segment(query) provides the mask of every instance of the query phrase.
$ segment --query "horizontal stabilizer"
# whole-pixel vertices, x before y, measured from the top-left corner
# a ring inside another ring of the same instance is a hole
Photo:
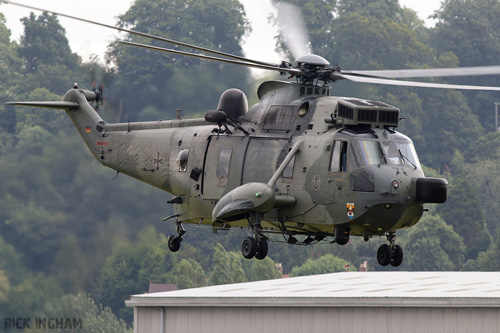
[[[7,105],[12,105],[34,107],[46,108],[57,109],[61,109],[65,110],[76,109],[80,106],[77,102],[63,101],[45,101],[43,102],[8,102],[4,104]]]

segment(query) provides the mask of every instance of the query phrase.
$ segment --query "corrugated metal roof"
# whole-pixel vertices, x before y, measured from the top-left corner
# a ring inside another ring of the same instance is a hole
[[[178,305],[192,306],[217,302],[221,306],[239,304],[274,304],[291,305],[299,300],[301,306],[319,304],[334,306],[340,298],[344,306],[348,303],[353,306],[368,305],[374,306],[381,303],[381,297],[384,304],[402,304],[418,306],[427,299],[440,304],[455,304],[455,306],[491,306],[500,307],[500,272],[346,272],[272,280],[197,288],[151,294],[133,295],[127,306],[145,306],[152,304],[169,306]]]

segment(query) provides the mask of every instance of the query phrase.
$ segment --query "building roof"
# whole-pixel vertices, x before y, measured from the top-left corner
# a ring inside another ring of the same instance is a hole
[[[285,306],[421,306],[500,307],[500,272],[346,272],[272,280],[214,286],[148,294],[133,295],[130,300],[126,302],[127,306]]]
[[[165,292],[177,290],[177,284],[154,284],[150,282],[148,293],[152,293]]]

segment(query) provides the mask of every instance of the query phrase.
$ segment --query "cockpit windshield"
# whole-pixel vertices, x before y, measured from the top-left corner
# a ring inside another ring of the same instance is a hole
[[[332,155],[330,163],[330,171],[340,171],[353,170],[372,165],[390,164],[391,165],[408,165],[420,169],[421,167],[414,147],[411,141],[404,141],[400,140],[396,141],[362,140],[352,140],[349,143],[344,141],[345,147],[342,151],[342,141],[335,141]],[[347,145],[349,145],[349,155],[347,158]]]
[[[409,164],[421,170],[421,166],[417,155],[414,147],[412,143],[406,143],[397,142],[397,146],[404,160],[405,164]]]
[[[403,162],[401,158],[401,155],[397,146],[394,142],[390,141],[386,141],[382,142],[382,148],[388,164],[399,165],[403,164]]]

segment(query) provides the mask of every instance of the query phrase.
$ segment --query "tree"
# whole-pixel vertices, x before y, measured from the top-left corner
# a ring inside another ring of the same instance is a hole
[[[475,259],[480,251],[485,251],[489,247],[491,240],[485,224],[482,205],[476,194],[475,190],[467,179],[455,179],[451,185],[447,202],[437,208],[437,212],[444,218],[463,239],[464,244],[467,246],[467,259]]]
[[[28,91],[37,87],[43,87],[48,89],[52,92],[61,95],[71,88],[76,78],[84,76],[80,64],[81,60],[77,55],[71,52],[64,28],[60,25],[56,16],[44,12],[38,17],[31,13],[29,17],[26,17],[21,20],[24,26],[24,34],[22,35],[19,50],[19,54],[24,60],[26,73],[29,74],[25,79],[26,90]]]
[[[435,16],[437,22],[435,28],[431,30],[430,41],[432,46],[440,52],[451,52],[458,57],[460,66],[479,66],[498,65],[498,60],[500,56],[500,24],[497,19],[500,14],[500,4],[493,0],[465,0],[459,1],[447,0],[442,2],[442,6]],[[496,95],[492,92],[466,92],[465,94],[474,113],[478,115],[481,123],[487,130],[493,131],[493,103],[496,99]],[[476,77],[457,78],[449,81],[464,84],[470,84],[494,86],[500,86],[500,79],[496,76],[480,76]]]
[[[55,280],[42,274],[35,274],[29,273],[23,277],[24,280],[20,283],[15,285],[11,283],[7,300],[4,302],[0,302],[0,306],[2,310],[2,314],[5,318],[12,317],[39,318],[49,317],[49,312],[56,307],[60,299],[63,295],[62,290],[55,281]]]
[[[402,14],[402,10],[399,5],[398,1],[388,0],[339,0],[338,10],[339,14],[344,14],[356,12],[361,13],[365,16],[373,17],[378,19],[391,18],[395,18]]]
[[[459,270],[464,263],[466,248],[460,235],[454,231],[452,227],[446,224],[444,220],[438,215],[429,215],[423,217],[420,222],[400,238],[401,242],[405,251],[404,267],[408,270],[413,271],[444,271]]]
[[[2,79],[0,82],[0,101],[6,101],[12,99],[16,96],[17,86],[20,80],[20,75],[22,68],[22,62],[17,55],[17,43],[10,41],[10,33],[5,24],[5,16],[0,13],[0,54],[2,54],[2,61],[0,61],[0,76]],[[0,105],[0,147],[3,141],[8,141],[8,139],[15,131],[15,127],[17,122],[16,115],[13,108],[8,106]],[[3,136],[4,132],[7,136]]]
[[[169,272],[173,269],[174,261],[173,256],[167,247],[167,243],[165,237],[157,233],[154,227],[150,226],[145,228],[140,232],[138,242],[135,244],[125,242],[117,246],[111,255],[107,259],[99,274],[95,295],[97,302],[111,308],[116,315],[128,323],[132,322],[133,314],[130,308],[125,308],[124,302],[130,295],[144,292],[148,290],[148,286],[150,282],[157,283],[168,283],[170,279]]]
[[[111,333],[120,333],[124,332],[128,333],[132,333],[133,329],[127,327],[127,324],[122,320],[116,317],[109,307],[104,307],[100,304],[96,304],[94,300],[87,294],[68,295],[63,296],[60,300],[58,312],[50,315],[53,317],[59,317],[80,319],[85,332],[92,333],[108,332]]]
[[[422,135],[425,139],[426,145],[422,147],[418,147],[423,163],[430,167],[440,170],[446,170],[454,156],[455,150],[466,150],[469,145],[479,138],[483,134],[483,129],[478,120],[467,105],[467,102],[461,93],[456,91],[440,89],[425,89],[425,92],[420,93],[423,99],[422,106],[423,113],[421,118],[422,124]]]
[[[213,62],[206,62],[184,56],[172,55],[116,44],[110,50],[107,57],[116,65],[117,79],[109,98],[122,99],[127,113],[136,112],[150,106],[163,110],[170,105],[168,115],[173,117],[175,109],[181,107],[189,112],[198,112],[215,108],[221,93],[230,86],[243,89],[247,86],[246,81],[247,69]],[[241,40],[249,30],[249,25],[245,17],[243,6],[237,0],[208,0],[200,1],[190,0],[181,2],[170,0],[155,1],[137,0],[124,15],[120,16],[119,25],[135,30],[169,38],[219,51],[242,55]],[[150,41],[134,36],[127,36],[130,41],[150,43],[165,48],[165,43]],[[179,49],[178,45],[172,48]]]
[[[25,66],[28,73],[36,73],[40,69],[40,65],[47,64],[61,65],[70,68],[78,65],[78,57],[71,52],[68,41],[66,37],[64,28],[60,25],[56,15],[43,12],[40,16],[36,16],[32,12],[29,17],[21,19],[24,26],[24,33],[21,37],[21,41],[19,53],[25,60]]]
[[[206,275],[202,267],[195,260],[187,258],[189,259],[181,259],[178,264],[175,265],[175,268],[172,274],[173,280],[177,285],[177,289],[182,289],[202,287],[207,285],[207,280]]]
[[[51,266],[51,274],[58,282],[65,292],[74,293],[82,292],[89,279],[88,272],[85,268],[86,261],[78,244],[78,239],[73,234],[69,234],[64,239],[59,250],[53,260]]]
[[[265,280],[278,279],[282,277],[280,272],[277,268],[275,263],[269,256],[261,260],[253,260],[245,261],[244,270],[245,268],[245,274],[248,278],[249,281],[260,281]]]
[[[308,259],[305,264],[293,268],[291,272],[290,276],[301,276],[323,274],[345,271],[345,266],[349,265],[351,270],[357,270],[352,264],[345,260],[329,254],[321,257],[317,259]]]
[[[8,278],[4,273],[4,271],[0,270],[0,303],[7,300],[10,290],[10,283]]]
[[[239,253],[231,252],[227,252],[219,242],[215,247],[213,258],[213,268],[210,274],[209,279],[209,284],[212,285],[228,284],[248,281],[244,273],[241,262],[241,257]]]

